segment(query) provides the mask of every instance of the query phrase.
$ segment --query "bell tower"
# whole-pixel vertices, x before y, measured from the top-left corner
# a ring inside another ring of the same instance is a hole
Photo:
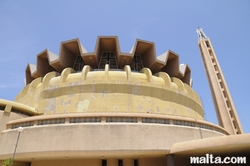
[[[205,34],[202,29],[203,28],[198,27],[196,31],[198,35],[198,44],[202,58],[206,73],[210,88],[216,112],[219,125],[226,129],[230,134],[242,134],[243,132],[235,107],[228,88],[224,77],[218,61],[210,40]]]

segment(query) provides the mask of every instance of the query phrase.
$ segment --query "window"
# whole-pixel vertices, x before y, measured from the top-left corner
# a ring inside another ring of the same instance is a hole
[[[34,124],[34,122],[32,121],[28,122],[26,122],[15,124],[12,125],[12,129],[14,129],[20,127],[20,126],[25,127],[33,126]]]
[[[220,83],[220,87],[223,89],[224,89],[224,85],[223,82],[218,82]]]
[[[134,161],[134,166],[139,166],[138,160],[136,158]]]
[[[206,129],[213,130],[213,127],[211,126],[209,126],[205,124],[198,124],[198,127]]]
[[[142,118],[142,123],[149,123],[164,124],[169,124],[169,120],[165,119],[161,119],[151,118]]]
[[[208,41],[206,41],[206,45],[209,49],[210,47],[210,45]]]
[[[57,119],[51,119],[43,120],[39,120],[37,125],[42,125],[57,124],[64,124],[65,123],[65,119],[63,118],[59,118]]]
[[[195,127],[195,124],[192,122],[185,121],[179,120],[174,120],[173,123],[174,121],[174,125],[179,125],[186,126]]]
[[[119,159],[118,162],[118,166],[123,166],[123,160]]]
[[[213,57],[211,59],[213,64],[214,62],[215,64],[215,61]]]
[[[31,114],[18,110],[17,110],[12,107],[11,110],[11,112],[16,112],[14,113],[22,114],[28,116],[33,116]]]
[[[68,123],[98,123],[99,122],[100,123],[101,121],[101,117],[77,117],[75,118],[70,118],[70,122]]]
[[[109,68],[112,69],[118,69],[118,67],[115,54],[113,51],[104,51],[104,53],[103,51],[99,62],[98,69],[104,69],[106,64],[109,64]]]
[[[233,118],[232,111],[229,111],[229,113],[231,117],[232,118]]]
[[[107,160],[102,160],[102,166],[107,166]]]
[[[214,65],[215,72],[216,71],[218,71],[218,69],[217,65]]]
[[[141,58],[141,57],[142,56],[138,55],[135,54],[130,65],[131,69],[131,70],[135,71],[139,71],[143,68],[143,64]]]
[[[227,98],[227,94],[225,90],[223,90],[224,99],[225,98]]]
[[[234,119],[233,121],[233,125],[236,130],[237,128],[236,123]]]
[[[0,106],[0,110],[4,111],[6,106]]]
[[[106,122],[117,122],[132,123],[137,123],[137,118],[131,117],[107,117],[106,120]]]
[[[84,61],[80,55],[77,55],[74,63],[73,68],[75,71],[82,71],[82,69],[84,65]]]
[[[211,50],[209,50],[209,55],[210,53],[211,58],[214,58],[213,54]]]
[[[220,81],[221,77],[219,73],[218,74],[217,72],[217,77]]]
[[[231,105],[229,101],[228,99],[226,102],[227,107],[230,108],[232,107],[230,107]]]

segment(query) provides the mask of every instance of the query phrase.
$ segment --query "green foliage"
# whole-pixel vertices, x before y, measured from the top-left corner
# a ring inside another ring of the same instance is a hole
[[[11,164],[12,159],[10,157],[9,159],[5,159],[2,163],[1,166],[10,166]]]

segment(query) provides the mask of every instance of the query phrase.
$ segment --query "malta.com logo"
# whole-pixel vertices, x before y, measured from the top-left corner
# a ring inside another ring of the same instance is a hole
[[[213,154],[206,154],[206,156],[198,157],[190,157],[190,164],[246,164],[246,157],[219,157],[221,156],[214,157]]]

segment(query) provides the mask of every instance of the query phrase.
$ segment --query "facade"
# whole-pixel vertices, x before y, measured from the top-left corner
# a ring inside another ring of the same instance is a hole
[[[216,154],[233,155],[235,151],[249,156],[250,144],[250,134],[231,135],[227,128],[210,123],[204,120],[204,112],[201,101],[198,95],[192,88],[191,70],[188,65],[179,64],[179,55],[170,50],[157,57],[154,43],[137,39],[130,53],[122,53],[120,49],[118,38],[113,36],[97,37],[95,50],[91,53],[87,52],[78,39],[69,40],[61,43],[59,56],[46,49],[37,55],[37,65],[28,64],[26,71],[26,85],[16,97],[15,101],[0,100],[0,161],[12,157],[18,134],[17,130],[20,125],[24,128],[20,136],[15,156],[15,166],[36,166],[73,165],[78,166],[82,165],[95,166],[159,166],[190,165],[189,155],[203,155],[209,152]]]

